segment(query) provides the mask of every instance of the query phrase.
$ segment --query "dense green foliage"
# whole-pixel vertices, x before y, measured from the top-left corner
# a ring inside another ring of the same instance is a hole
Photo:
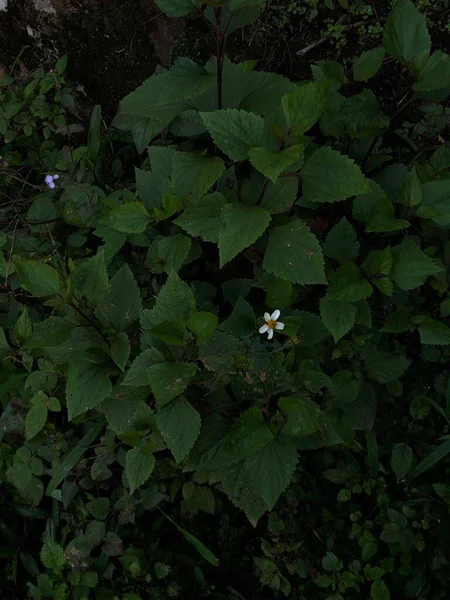
[[[414,598],[432,600],[449,597],[450,416],[448,271],[450,267],[450,146],[445,143],[446,103],[450,93],[450,56],[432,47],[426,20],[410,0],[398,0],[384,27],[382,43],[355,56],[351,71],[334,61],[311,64],[312,80],[295,83],[277,74],[257,71],[255,61],[233,63],[225,54],[228,35],[258,18],[262,0],[155,0],[169,17],[185,17],[200,10],[218,51],[204,66],[182,57],[124,98],[111,127],[105,127],[99,106],[92,113],[85,145],[81,145],[71,92],[64,79],[65,57],[51,73],[39,72],[25,87],[10,76],[0,80],[0,359],[0,463],[1,487],[0,547],[7,564],[3,577],[4,598],[127,600],[210,597],[217,600],[296,599],[344,600]],[[400,105],[382,108],[369,83],[395,63],[408,91]]]

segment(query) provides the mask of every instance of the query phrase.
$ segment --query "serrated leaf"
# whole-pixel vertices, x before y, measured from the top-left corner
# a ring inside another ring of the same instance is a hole
[[[135,168],[136,185],[138,194],[148,209],[162,208],[164,194],[171,194],[173,191],[172,181],[168,177],[160,176],[153,172],[146,171]]]
[[[158,242],[158,250],[159,258],[164,262],[164,270],[168,273],[172,272],[177,272],[183,265],[188,256],[191,246],[191,240],[187,236],[181,235],[172,235],[174,236],[169,236],[163,239]]]
[[[302,221],[296,220],[282,226],[278,227],[271,231],[263,265],[267,271],[293,283],[308,284],[326,284],[323,255],[321,247],[317,239]]]
[[[366,229],[367,232],[390,232],[408,228],[410,224],[406,219],[396,219],[394,206],[391,200],[384,194],[381,199],[374,205],[367,220]]]
[[[174,64],[166,74],[164,85],[159,99],[161,103],[166,103],[194,98],[207,91],[216,85],[216,73],[207,70],[186,57],[182,57],[175,60]]]
[[[384,55],[384,49],[381,47],[367,51],[363,51],[361,55],[353,60],[353,72],[355,81],[366,81],[375,75],[380,69],[383,63]]]
[[[247,159],[250,148],[261,146],[264,140],[264,121],[260,116],[243,110],[231,109],[225,109],[206,113],[205,111],[199,114],[217,146],[234,161],[241,161]]]
[[[127,263],[119,269],[111,280],[110,293],[98,305],[95,314],[100,321],[107,326],[118,331],[123,331],[139,318],[141,307],[141,299],[139,289],[132,273]]]
[[[97,254],[81,263],[71,275],[71,282],[74,287],[79,290],[84,297],[95,306],[106,296],[109,288],[109,281],[105,261],[104,252],[100,250]]]
[[[177,463],[181,462],[188,454],[200,432],[201,420],[200,415],[184,397],[180,397],[173,400],[156,413],[156,420],[162,436],[173,455]]]
[[[354,324],[357,312],[357,307],[353,304],[347,302],[330,300],[326,295],[320,302],[320,311],[322,320],[326,328],[332,335],[335,341],[335,343],[350,331]]]
[[[74,328],[75,324],[67,319],[65,319],[58,317],[49,317],[49,318],[34,325],[34,329],[32,334],[23,345],[22,348],[27,349],[32,349],[45,348],[55,346],[62,344],[69,339]],[[6,347],[2,344],[2,349]]]
[[[174,398],[182,394],[194,376],[197,369],[196,365],[191,363],[167,362],[152,365],[147,371],[149,383],[159,408],[163,407]]]
[[[190,313],[194,311],[196,306],[194,294],[188,285],[175,273],[171,273],[158,295],[156,301],[154,308],[150,311],[143,311],[143,316],[147,312],[151,314],[151,319],[154,325],[167,320],[178,320],[184,322],[188,319]]]
[[[280,174],[288,167],[302,158],[304,153],[304,146],[300,144],[283,149],[280,153],[263,147],[257,147],[249,149],[249,158],[252,165],[260,172],[268,178],[275,184]]]
[[[112,385],[108,373],[107,363],[103,354],[90,350],[81,354],[75,354],[70,358],[66,388],[67,405],[69,420],[101,404],[106,397],[112,392]]]
[[[233,424],[229,433],[224,442],[224,450],[229,454],[240,457],[245,457],[252,454],[273,440],[273,436],[268,426],[265,422],[264,418],[260,409],[256,407],[252,407],[242,414]]]
[[[255,332],[255,328],[256,316],[250,304],[240,296],[235,304],[232,314],[221,325],[221,329],[239,338],[241,337],[245,337]]]
[[[175,223],[194,237],[202,237],[204,240],[217,243],[219,231],[222,225],[221,209],[227,202],[224,196],[221,193],[215,192],[212,194],[206,195],[199,199],[190,203],[182,215],[176,219]]]
[[[120,369],[124,372],[130,353],[130,342],[128,337],[125,332],[120,332],[111,338],[111,356],[113,360]]]
[[[417,215],[420,216],[420,210],[427,209],[434,211],[430,216],[434,222],[446,228],[450,223],[450,182],[449,178],[444,180],[432,181],[424,184],[422,188],[423,194],[423,201],[422,206],[419,207]]]
[[[122,384],[128,386],[145,386],[149,385],[147,372],[150,366],[154,364],[164,362],[164,357],[156,348],[152,348],[143,351],[140,355],[136,357],[126,374]]]
[[[436,275],[442,271],[442,268],[436,265],[431,258],[421,251],[417,244],[412,239],[404,242],[400,245],[392,248],[392,252],[394,260],[390,275],[396,284],[403,290],[410,290],[421,286],[429,276]]]
[[[412,464],[413,456],[413,452],[411,448],[406,444],[402,443],[397,443],[394,447],[392,451],[391,458],[391,465],[392,469],[398,480],[403,479],[408,473],[411,468]]]
[[[298,177],[287,177],[278,179],[276,183],[270,182],[266,188],[262,199],[260,205],[263,208],[274,214],[288,211],[292,206],[297,198],[298,188]]]
[[[140,233],[145,231],[150,221],[150,216],[144,205],[140,202],[127,202],[127,203],[119,205],[113,208],[109,214],[109,225],[116,230],[125,233]]]
[[[369,183],[353,160],[328,147],[324,146],[316,151],[309,159],[301,172],[303,194],[306,201],[319,203],[341,201],[356,195],[366,193],[370,191]]]
[[[40,556],[42,562],[46,568],[53,569],[59,569],[65,564],[66,560],[64,554],[63,548],[57,543],[51,539],[47,539],[41,551]]]
[[[398,380],[406,371],[410,365],[410,361],[405,356],[392,354],[388,352],[368,348],[361,354],[367,371],[370,378],[380,383],[387,383]]]
[[[31,407],[27,413],[25,420],[25,436],[27,441],[35,437],[42,429],[46,425],[48,411],[46,403],[42,402],[38,402]]]
[[[363,278],[359,269],[354,263],[345,261],[335,273],[327,293],[327,298],[332,301],[355,302],[368,298],[374,290],[367,280]]]
[[[200,359],[208,371],[223,372],[227,372],[232,366],[234,361],[234,357],[242,352],[242,344],[237,338],[217,330],[210,339],[200,346]]]
[[[417,327],[420,335],[420,340],[422,344],[442,345],[446,345],[450,344],[450,327],[441,322],[432,319],[428,319],[422,323]]]
[[[158,324],[151,330],[152,336],[168,344],[177,345],[181,346],[186,345],[187,341],[184,336],[185,332],[185,325],[181,321],[169,320]]]
[[[417,91],[447,90],[450,86],[450,56],[442,51],[438,50],[429,58],[419,73],[417,82],[413,84],[412,88]]]
[[[234,503],[245,511],[254,526],[262,514],[267,510],[271,510],[281,494],[288,486],[294,473],[297,461],[297,455],[295,441],[287,436],[279,436],[258,451],[249,456],[235,465],[222,469],[221,480],[226,493]]]
[[[360,247],[355,230],[344,216],[330,231],[327,236],[323,247],[323,251],[325,255],[342,263],[343,262],[356,258],[359,254]]]
[[[21,287],[35,296],[40,297],[50,296],[56,294],[60,291],[60,279],[57,271],[50,266],[42,262],[35,260],[27,260],[15,255],[13,261]]]
[[[320,81],[313,81],[300,86],[294,91],[284,96],[282,100],[282,105],[288,129],[291,134],[295,136],[303,135],[307,131],[318,121],[325,109],[328,100],[327,85]]]
[[[271,218],[269,213],[265,210],[256,206],[250,206],[243,204],[229,204],[222,207],[221,213],[223,224],[219,232],[218,241],[219,248],[220,264],[221,268],[243,250],[252,244],[264,233],[270,222]]]
[[[130,494],[133,494],[135,490],[145,483],[151,475],[155,466],[156,462],[152,452],[151,444],[128,450],[125,456],[125,472],[130,488]]]
[[[143,153],[150,142],[161,133],[162,133],[167,126],[167,122],[161,122],[148,117],[140,118],[133,118],[131,129],[133,140],[139,154]]]
[[[321,424],[320,417],[320,411],[318,405],[304,396],[300,396],[294,397],[283,397],[278,402],[280,409],[285,413],[287,420],[283,428],[283,432],[287,435],[298,437],[308,436],[314,433],[319,429]]]
[[[225,169],[224,162],[218,157],[212,156],[210,157],[192,153],[184,152],[177,152],[173,160],[173,179],[174,193],[178,198],[190,201],[202,197],[220,177]]]
[[[410,0],[398,0],[387,20],[384,30],[383,46],[387,53],[401,61],[409,62],[417,56],[423,53],[427,54],[430,50],[431,42],[426,23],[426,18],[418,10]]]
[[[218,318],[215,314],[208,312],[194,312],[189,318],[187,322],[187,326],[197,338],[197,343],[201,344],[207,341],[211,337],[218,325]]]

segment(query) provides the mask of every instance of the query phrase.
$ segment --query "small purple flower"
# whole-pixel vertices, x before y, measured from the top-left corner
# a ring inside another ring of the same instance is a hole
[[[57,174],[53,174],[55,175],[47,175],[45,178],[45,182],[47,186],[51,189],[53,189],[56,187],[55,180],[59,179],[59,175]]]

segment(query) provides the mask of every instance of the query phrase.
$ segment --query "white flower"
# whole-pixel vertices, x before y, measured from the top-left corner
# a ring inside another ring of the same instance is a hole
[[[271,315],[267,312],[263,315],[266,322],[266,324],[259,328],[259,333],[263,334],[267,332],[268,339],[272,339],[274,334],[274,330],[280,331],[284,329],[285,325],[281,322],[277,321],[280,316],[280,310],[276,309]]]

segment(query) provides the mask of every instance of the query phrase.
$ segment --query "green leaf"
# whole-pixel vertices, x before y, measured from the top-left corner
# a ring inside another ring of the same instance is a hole
[[[426,472],[448,455],[450,452],[450,439],[443,442],[426,456],[409,474],[408,480],[411,480]]]
[[[228,109],[206,113],[205,111],[199,114],[217,146],[234,161],[241,161],[247,159],[250,148],[263,145],[264,135],[264,121],[260,116],[243,110]]]
[[[130,488],[130,494],[133,494],[135,490],[144,484],[148,480],[152,473],[156,463],[155,459],[152,453],[152,444],[138,447],[127,451],[125,458],[125,472]]]
[[[173,179],[174,193],[178,198],[190,201],[202,197],[220,177],[225,169],[225,165],[221,158],[215,156],[209,157],[198,154],[183,152],[177,152],[173,160]]]
[[[409,62],[417,56],[423,54],[428,55],[431,45],[431,41],[428,33],[425,16],[420,13],[411,0],[399,0],[390,14],[385,25],[383,45],[387,53],[401,61]]]
[[[98,574],[92,571],[90,572],[83,573],[82,577],[81,584],[90,588],[94,588],[97,586],[98,582]]]
[[[238,463],[221,470],[221,480],[226,493],[234,503],[245,511],[250,520],[254,525],[262,513],[273,508],[279,497],[289,484],[294,473],[297,461],[297,455],[295,442],[291,437],[281,435]]]
[[[140,317],[141,299],[138,286],[130,269],[128,264],[124,264],[116,273],[111,281],[111,287],[108,296],[103,299],[97,307],[95,313],[97,318],[105,325],[117,331],[123,331]]]
[[[156,4],[167,16],[172,17],[183,17],[200,8],[200,6],[197,0],[155,0]]]
[[[153,364],[147,371],[149,383],[156,400],[158,407],[162,408],[174,398],[182,394],[196,373],[197,368],[195,364],[175,362]]]
[[[194,334],[197,338],[197,343],[200,344],[205,342],[211,337],[218,325],[218,318],[215,314],[208,312],[196,312],[190,316],[187,322],[187,326]]]
[[[183,265],[188,256],[192,244],[189,237],[182,235],[175,235],[164,238],[158,242],[158,253],[160,258],[164,263],[164,270],[168,273],[172,272],[177,272]]]
[[[271,218],[269,213],[265,210],[256,206],[250,206],[243,204],[230,204],[222,207],[221,212],[223,221],[223,225],[219,232],[219,244],[220,266],[221,268],[243,250],[252,244],[264,233],[270,222]]]
[[[323,246],[323,251],[325,255],[342,263],[343,262],[356,258],[359,254],[360,247],[355,230],[344,216],[329,232]]]
[[[234,456],[243,457],[249,456],[273,440],[273,436],[268,426],[265,422],[264,418],[260,409],[256,407],[252,407],[242,414],[234,423],[224,443],[224,448],[226,452]]]
[[[249,158],[252,165],[260,172],[275,183],[282,172],[288,167],[303,158],[304,152],[304,146],[300,144],[286,148],[280,152],[276,152],[263,147],[250,148],[249,153]]]
[[[309,159],[301,172],[304,199],[310,202],[333,202],[343,200],[355,195],[370,192],[369,183],[353,160],[328,147],[324,146],[316,151]]]
[[[101,404],[106,397],[109,396],[112,390],[112,385],[108,373],[107,363],[103,355],[92,350],[86,352],[75,354],[70,358],[66,388],[67,405],[69,420]]]
[[[108,274],[106,268],[104,252],[100,250],[97,254],[81,263],[71,275],[71,282],[74,287],[81,292],[84,297],[95,306],[105,297],[108,292],[109,286]]]
[[[122,204],[113,208],[109,214],[109,225],[116,230],[125,233],[140,233],[145,231],[150,221],[150,216],[144,205],[140,202],[127,202],[129,203]]]
[[[23,288],[35,296],[40,297],[50,296],[56,294],[60,291],[60,279],[58,273],[55,269],[44,263],[36,260],[27,260],[15,255],[13,261],[22,288]]]
[[[185,325],[181,321],[169,320],[158,324],[151,330],[151,334],[158,339],[168,344],[177,345],[181,346],[186,345],[187,341],[184,336],[185,330]]]
[[[167,320],[176,320],[186,322],[191,312],[195,311],[196,304],[194,294],[188,285],[183,281],[179,277],[176,273],[171,273],[166,282],[157,296],[155,306],[151,311],[144,311],[143,316],[149,312],[154,325]]]
[[[396,284],[403,290],[410,290],[421,286],[429,276],[436,275],[442,271],[442,268],[436,265],[431,258],[421,251],[417,244],[412,239],[404,242],[400,245],[392,248],[392,253],[394,261],[390,275]]]
[[[374,205],[367,220],[366,231],[369,232],[391,232],[407,228],[411,225],[407,220],[395,218],[395,210],[392,202],[385,194]]]
[[[60,569],[64,565],[66,561],[63,549],[59,544],[54,541],[47,539],[41,551],[40,556],[42,562],[46,568],[53,569]]]
[[[284,96],[282,100],[282,105],[285,116],[288,129],[291,134],[295,136],[303,135],[307,131],[317,122],[325,110],[328,98],[327,89],[327,85],[320,81],[313,81],[300,86],[293,92]]]
[[[417,174],[416,167],[414,166],[409,173],[407,178],[402,188],[402,200],[403,204],[409,207],[416,206],[421,204],[423,195],[421,182]]]
[[[294,283],[307,284],[326,284],[323,255],[321,247],[317,239],[303,222],[298,219],[285,225],[279,226],[271,231],[263,265],[266,270],[276,276]]]
[[[128,337],[125,332],[120,332],[111,338],[111,356],[113,360],[120,369],[124,372],[130,353],[130,342]]]
[[[46,348],[60,345],[69,339],[74,328],[75,324],[67,319],[56,317],[49,317],[49,318],[34,325],[34,329],[32,334],[21,347],[24,349],[33,349]]]
[[[86,508],[89,514],[97,520],[105,520],[109,514],[110,508],[110,502],[109,498],[103,497],[99,497],[101,498],[96,498],[86,503]]]
[[[375,75],[379,71],[382,66],[384,57],[384,49],[381,47],[367,51],[363,51],[361,55],[353,60],[353,72],[355,81],[366,81]]]
[[[219,560],[215,556],[203,543],[194,536],[180,526],[171,518],[158,507],[160,511],[170,522],[174,524],[177,529],[185,538],[188,542],[192,544],[203,558],[208,562],[214,566],[216,566],[219,564]]]
[[[292,206],[297,198],[298,188],[298,177],[287,177],[276,180],[278,181],[274,185],[271,181],[266,188],[263,197],[261,201],[260,206],[272,213],[279,213],[288,211]]]
[[[157,349],[152,348],[143,351],[139,356],[137,356],[126,373],[125,378],[122,383],[125,386],[149,386],[147,372],[150,366],[154,364],[164,362],[164,357]]]
[[[420,340],[422,344],[445,345],[450,345],[450,327],[438,321],[430,319],[428,319],[422,323],[417,327],[420,335]]]
[[[200,237],[207,241],[217,243],[218,239],[219,231],[222,225],[221,208],[228,203],[221,193],[215,192],[212,194],[206,195],[199,199],[191,202],[182,215],[174,222],[193,237]]]
[[[166,103],[193,98],[207,91],[216,85],[216,73],[207,70],[186,57],[177,58],[170,70],[166,72],[164,86],[161,92],[159,100],[162,103]]]
[[[167,122],[160,122],[148,117],[141,118],[137,117],[133,119],[131,130],[134,143],[139,154],[143,153],[150,142],[167,128]]]
[[[327,299],[331,301],[356,302],[368,298],[374,290],[367,280],[363,278],[359,269],[354,263],[345,261],[335,273],[327,293]]]
[[[410,365],[410,361],[405,356],[399,355],[394,355],[388,352],[368,348],[363,351],[362,356],[364,364],[370,378],[379,383],[388,383],[399,379],[403,375]]]
[[[156,420],[162,436],[173,455],[177,463],[181,462],[188,454],[192,447],[200,432],[201,420],[200,415],[184,397],[180,397],[173,400],[156,413]]]
[[[46,496],[51,496],[58,486],[78,462],[86,451],[90,449],[91,445],[97,438],[104,426],[104,421],[93,426],[83,437],[64,459],[54,472],[46,491]]]
[[[221,327],[224,331],[233,335],[239,338],[248,336],[255,332],[256,326],[256,316],[250,304],[240,296],[237,301],[230,316],[222,323]]]
[[[439,50],[432,54],[420,71],[417,82],[411,87],[415,90],[418,91],[447,90],[450,86],[450,56]]]
[[[424,184],[422,188],[423,194],[423,203],[418,210],[418,216],[420,216],[420,210],[425,208],[433,210],[432,221],[446,228],[450,223],[450,182],[449,178],[444,180],[432,181]]]
[[[27,441],[35,437],[42,429],[46,425],[48,411],[47,406],[45,402],[38,402],[31,407],[28,412],[26,416],[25,423],[25,436]]]
[[[388,588],[382,579],[378,579],[372,583],[371,590],[371,600],[390,600],[390,593]]]
[[[354,324],[357,312],[357,307],[353,304],[347,302],[331,300],[326,296],[320,301],[320,311],[322,320],[326,328],[332,335],[336,343],[340,339],[350,331]]]
[[[304,396],[296,397],[283,397],[278,402],[279,408],[285,413],[287,420],[283,428],[283,432],[288,435],[296,437],[308,436],[314,433],[319,429],[321,424],[320,417],[320,411],[318,405]]]
[[[399,481],[405,477],[411,469],[413,458],[413,452],[411,448],[406,444],[402,443],[397,443],[394,447],[392,451],[391,458],[391,467],[398,480]]]
[[[135,169],[136,185],[139,196],[142,200],[148,209],[161,208],[163,205],[163,198],[165,194],[170,194],[173,192],[173,188],[171,180],[165,177],[159,177],[152,172],[141,170],[137,168]]]
[[[211,338],[200,347],[200,359],[208,371],[225,372],[232,368],[234,361],[234,357],[242,352],[242,346],[240,341],[231,335],[216,331]]]

